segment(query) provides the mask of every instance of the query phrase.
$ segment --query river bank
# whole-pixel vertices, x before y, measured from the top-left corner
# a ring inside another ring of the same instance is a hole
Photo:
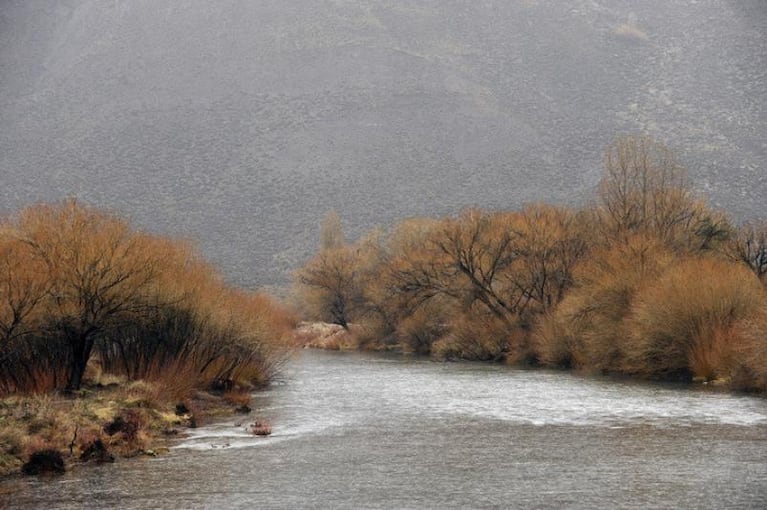
[[[198,427],[214,417],[250,413],[250,393],[248,389],[221,391],[194,391],[184,398],[173,398],[162,384],[143,381],[130,382],[110,376],[105,382],[90,382],[74,394],[50,393],[33,396],[12,396],[0,399],[0,479],[23,474],[59,474],[76,466],[111,463],[120,458],[161,455],[190,429]]]
[[[297,325],[295,332],[296,343],[304,348],[332,351],[359,352],[390,352],[400,354],[412,353],[408,346],[394,341],[383,343],[365,342],[366,334],[363,327],[351,324],[347,330],[338,325],[319,322],[302,322]],[[686,382],[694,386],[704,386],[735,393],[745,393],[764,397],[766,393],[755,391],[744,391],[733,383],[732,379],[724,377],[709,379],[702,377],[693,377],[688,381],[678,380],[674,382]],[[644,380],[644,378],[617,372],[602,371],[598,372],[570,367],[565,369],[559,366],[558,370],[579,373],[609,375],[620,381],[627,380]],[[519,358],[499,358],[493,362],[514,366],[523,366],[529,368],[542,368],[549,371],[552,367],[543,367],[539,365],[521,364]],[[428,357],[441,361],[454,361],[449,358],[441,358],[433,353]]]

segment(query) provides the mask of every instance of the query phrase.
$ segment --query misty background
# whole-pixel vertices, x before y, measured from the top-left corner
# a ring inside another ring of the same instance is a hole
[[[195,239],[206,256],[220,267],[229,282],[249,288],[287,285],[291,272],[317,248],[319,223],[330,208],[338,211],[349,239],[377,225],[388,226],[408,216],[452,214],[469,205],[506,210],[536,201],[578,205],[594,197],[604,148],[620,133],[648,133],[672,146],[689,169],[696,189],[740,220],[763,216],[767,189],[767,2],[760,0],[572,0],[567,2],[526,0],[292,0],[160,2],[156,0],[0,1],[0,213],[11,213],[30,204],[72,196],[127,217],[136,227],[161,234]]]

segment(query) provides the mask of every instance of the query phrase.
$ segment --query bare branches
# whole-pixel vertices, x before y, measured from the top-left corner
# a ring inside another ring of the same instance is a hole
[[[663,238],[672,236],[677,228],[693,228],[696,211],[686,171],[677,161],[672,152],[663,144],[648,137],[627,136],[620,138],[606,150],[604,162],[604,176],[600,183],[599,194],[603,211],[610,229],[615,232],[652,232]]]
[[[30,334],[35,328],[34,321],[29,320],[47,294],[50,284],[44,277],[45,267],[40,265],[32,255],[28,246],[8,234],[9,230],[4,228],[4,234],[0,239],[0,333],[3,342],[9,342],[17,338]]]
[[[448,223],[443,230],[441,236],[434,240],[435,245],[445,257],[447,275],[450,268],[455,268],[469,284],[470,297],[483,303],[492,314],[503,320],[509,320],[508,315],[516,312],[520,301],[508,298],[498,280],[499,274],[512,265],[519,255],[513,244],[518,235],[514,230],[513,217],[505,215],[491,215],[475,210],[468,210],[458,220]],[[462,282],[453,280],[453,287],[463,287]]]
[[[361,306],[363,300],[360,285],[360,277],[358,269],[358,259],[354,250],[347,247],[332,249],[326,249],[322,251],[303,268],[296,273],[297,281],[303,286],[310,289],[304,297],[310,306],[321,316],[326,317],[332,322],[338,324],[347,330],[351,319],[352,313]]]
[[[727,246],[727,253],[731,259],[744,263],[763,281],[767,272],[767,224],[752,222],[743,225],[731,239]]]

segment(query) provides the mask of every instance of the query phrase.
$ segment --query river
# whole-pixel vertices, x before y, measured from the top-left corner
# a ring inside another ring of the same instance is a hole
[[[345,354],[303,350],[286,368],[282,377],[268,391],[255,394],[256,415],[273,423],[273,433],[269,438],[253,437],[231,418],[196,429],[164,456],[121,461],[98,468],[77,468],[54,480],[24,479],[10,502],[11,508],[343,508],[763,508],[767,488],[767,400],[707,390],[586,377],[560,372],[514,369],[500,365],[473,363],[437,363],[424,359],[375,354]]]

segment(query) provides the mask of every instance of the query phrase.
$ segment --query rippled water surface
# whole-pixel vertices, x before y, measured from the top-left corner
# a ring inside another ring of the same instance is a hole
[[[452,507],[689,508],[762,508],[767,494],[767,400],[701,390],[579,377],[563,373],[518,370],[487,364],[439,364],[424,360],[362,354],[341,354],[305,351],[289,365],[281,382],[255,398],[258,415],[274,424],[271,438],[252,437],[231,419],[197,429],[164,457],[122,461],[102,468],[77,469],[54,481],[24,480],[10,503],[12,508],[444,508]]]

